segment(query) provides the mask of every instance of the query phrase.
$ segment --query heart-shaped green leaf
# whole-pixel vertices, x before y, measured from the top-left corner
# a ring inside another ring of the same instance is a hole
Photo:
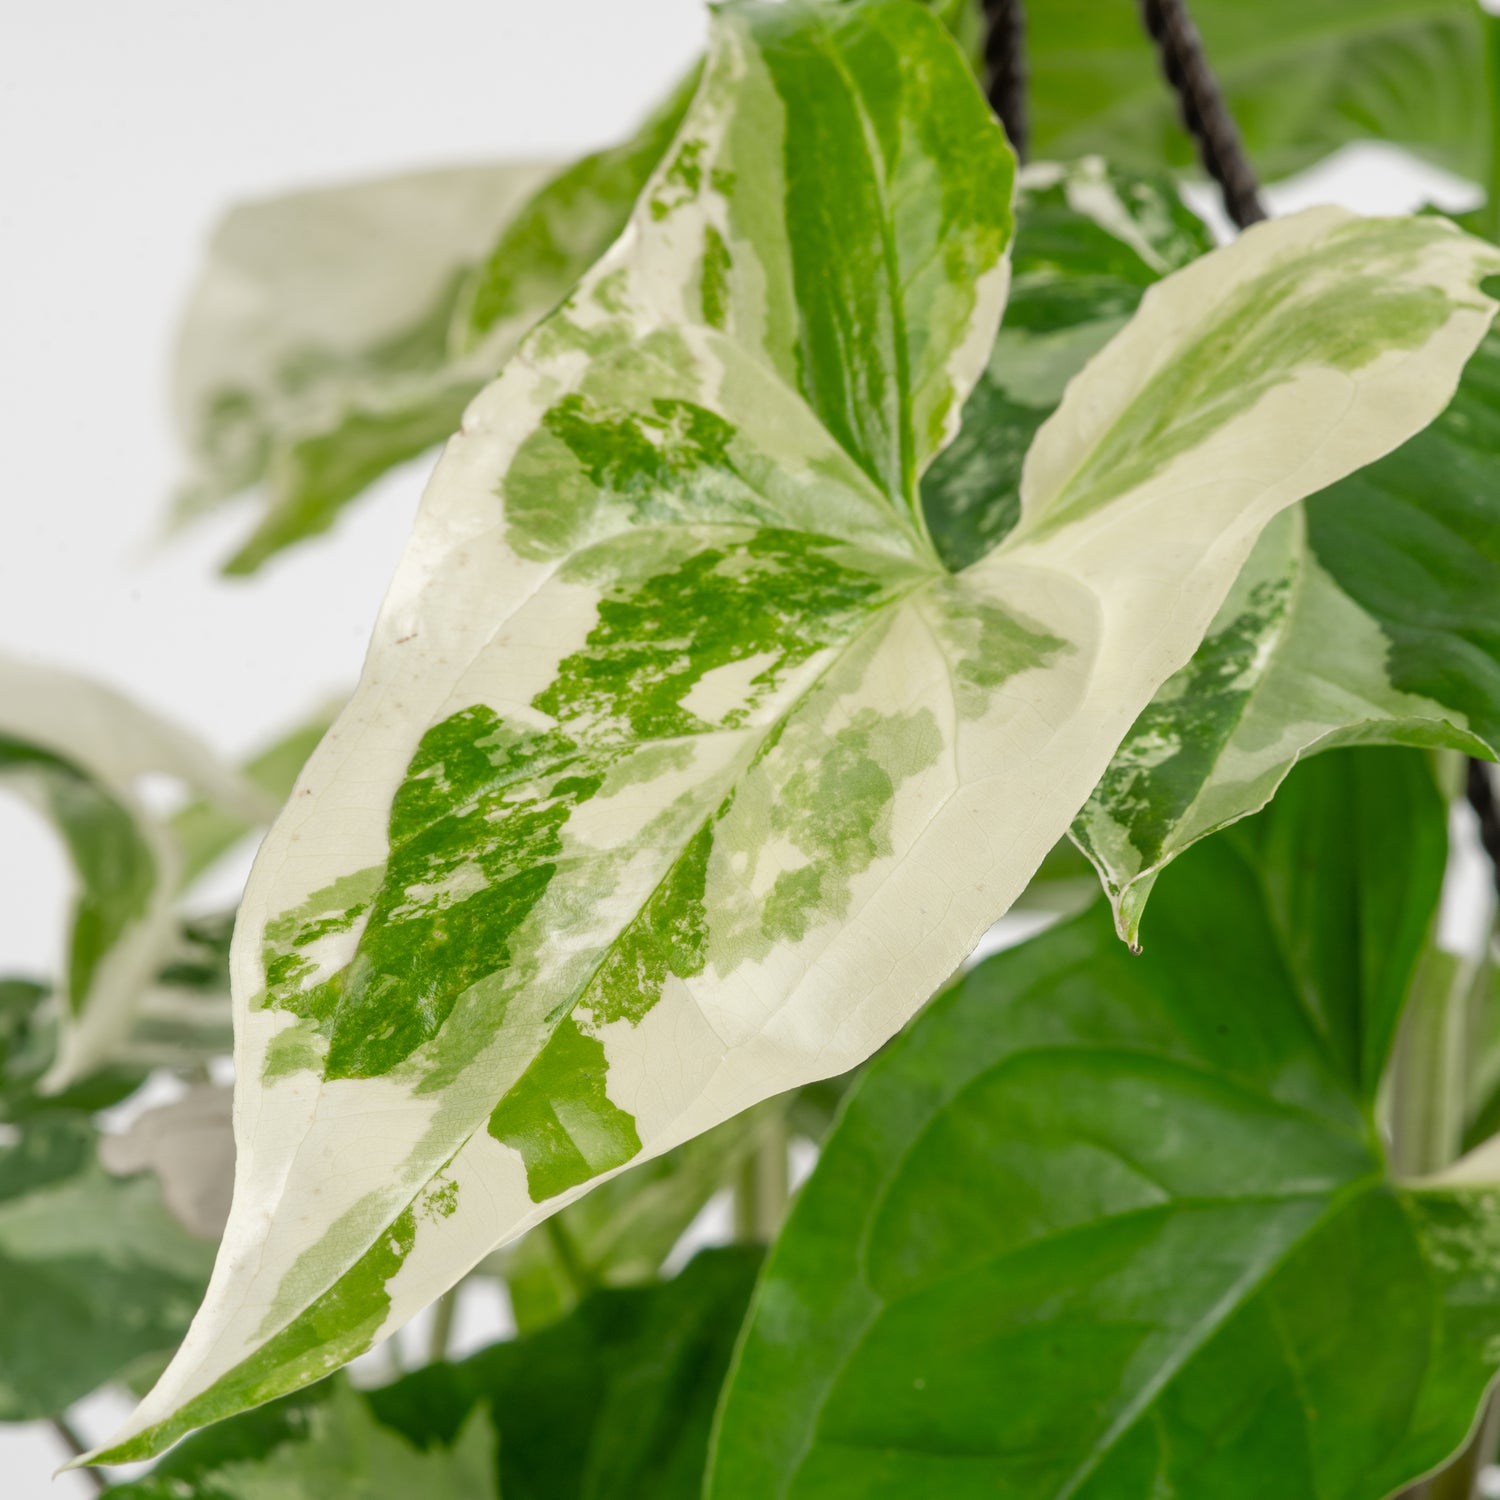
[[[1262,819],[1199,846],[1163,877],[1153,908],[1157,939],[1143,958],[1129,956],[1096,909],[968,973],[877,1061],[854,1093],[768,1262],[720,1412],[708,1500],[949,1497],[953,1500],[1148,1500],[1166,1494],[1233,1500],[1382,1500],[1460,1445],[1498,1362],[1500,1192],[1394,1182],[1371,1114],[1364,1061],[1390,1029],[1389,998],[1410,982],[1438,892],[1441,848],[1415,872],[1357,857],[1381,819],[1391,845],[1442,836],[1441,803],[1416,752],[1359,749],[1311,763]],[[1326,793],[1337,772],[1358,776],[1360,796],[1335,796],[1310,825],[1300,801]]]

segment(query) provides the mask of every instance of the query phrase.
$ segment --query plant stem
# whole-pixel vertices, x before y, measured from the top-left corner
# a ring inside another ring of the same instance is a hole
[[[1464,1051],[1469,1029],[1468,1003],[1472,987],[1472,968],[1459,959],[1429,945],[1413,979],[1393,1060],[1391,1110],[1391,1158],[1397,1174],[1405,1178],[1430,1176],[1451,1164],[1460,1153],[1463,1127]]]
[[[1026,61],[1024,0],[984,0],[985,21],[984,58],[988,73],[987,94],[992,107],[999,118],[1018,161],[1024,162],[1029,156],[1030,134],[1027,90],[1028,78]]]
[[[1243,228],[1268,216],[1260,201],[1256,176],[1244,151],[1242,139],[1205,54],[1200,35],[1190,17],[1185,0],[1140,0],[1143,24],[1157,47],[1161,70],[1177,95],[1182,122],[1194,139],[1202,165],[1220,188],[1226,212],[1236,227]]]
[[[71,1457],[77,1458],[88,1452],[91,1445],[84,1440],[64,1414],[59,1414],[48,1419],[53,1430],[65,1446]],[[96,1493],[104,1493],[109,1487],[109,1481],[98,1468],[90,1467],[78,1471],[93,1487]]]
[[[576,1300],[581,1300],[596,1288],[596,1281],[583,1262],[571,1237],[556,1214],[544,1221],[546,1233],[555,1258]]]
[[[1500,897],[1500,798],[1497,798],[1493,772],[1487,763],[1471,758],[1467,762],[1467,798],[1478,820],[1480,842],[1489,858],[1497,897]]]
[[[1480,211],[1481,232],[1492,241],[1500,242],[1500,14],[1482,3],[1480,20],[1484,30],[1485,70],[1488,104],[1488,127],[1486,173],[1486,200]]]
[[[788,1138],[784,1115],[778,1110],[767,1116],[758,1144],[741,1169],[735,1191],[734,1206],[736,1239],[769,1243],[779,1231],[789,1200]]]
[[[447,1358],[457,1307],[458,1297],[462,1283],[458,1283],[442,1295],[434,1305],[434,1317],[430,1335],[428,1356],[431,1363],[439,1363]]]

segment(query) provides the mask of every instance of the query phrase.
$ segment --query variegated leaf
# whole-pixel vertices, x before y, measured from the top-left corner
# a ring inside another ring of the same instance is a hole
[[[1157,873],[1194,841],[1266,804],[1299,757],[1340,744],[1376,742],[1448,747],[1491,758],[1500,754],[1500,333],[1491,332],[1469,362],[1453,402],[1431,426],[1383,460],[1342,481],[1269,525],[1193,659],[1164,686],[1130,732],[1072,829],[1073,837],[1099,868],[1123,939],[1137,945],[1143,910]]]
[[[39,1086],[43,1092],[57,1092],[109,1059],[128,1031],[136,1004],[176,941],[178,919],[174,910],[181,856],[165,824],[145,810],[137,793],[137,780],[153,773],[173,778],[247,820],[266,822],[275,808],[192,737],[117,694],[87,679],[0,657],[0,780],[38,806],[66,843],[78,885],[70,924],[60,1040],[54,1062]]]
[[[146,1356],[161,1357],[181,1337],[208,1277],[213,1250],[187,1233],[166,1211],[156,1177],[144,1173],[121,1179],[108,1174],[98,1160],[99,1137],[80,1115],[58,1114],[30,1121],[0,1146],[0,1284],[4,1289],[4,1316],[0,1320],[0,1421],[29,1420],[60,1412]]]
[[[174,408],[191,467],[177,499],[176,520],[185,522],[249,486],[265,485],[264,511],[253,534],[226,565],[229,572],[250,572],[284,546],[329,528],[343,506],[385,470],[441,442],[454,428],[468,402],[547,303],[460,361],[450,353],[450,322],[470,269],[502,225],[550,175],[545,165],[503,164],[425,172],[298,193],[235,207],[217,229],[180,333],[174,377]]]
[[[1427,964],[1421,946],[1442,886],[1442,801],[1419,753],[1362,749],[1312,762],[1264,816],[1196,849],[1162,882],[1162,939],[1138,960],[1116,942],[1102,906],[968,972],[871,1066],[851,1097],[764,1270],[721,1404],[705,1494],[712,1500],[904,1500],[907,1495],[962,1500],[1386,1500],[1459,1447],[1500,1364],[1500,1199],[1492,1170],[1471,1187],[1404,1180],[1373,1117],[1374,1082],[1402,993]],[[1366,853],[1411,846],[1414,868]]]
[[[1069,163],[1033,162],[1018,174],[1011,284],[1005,315],[987,364],[965,405],[960,431],[922,478],[921,493],[925,518],[941,560],[956,571],[980,559],[1014,527],[1019,516],[1022,465],[1035,433],[1058,406],[1068,382],[1126,323],[1149,286],[1212,249],[1212,236],[1164,175],[1126,171],[1095,157]]]
[[[214,1284],[177,1361],[99,1458],[140,1457],[199,1425],[320,1377],[399,1325],[485,1254],[628,1162],[666,1150],[766,1096],[852,1066],[892,1034],[1006,908],[1065,829],[1152,692],[1189,657],[1268,518],[1401,441],[1440,411],[1494,308],[1475,288],[1500,254],[1434,220],[1363,222],[1330,210],[1263,227],[1158,284],[1040,432],[1027,461],[1019,524],[1000,547],[957,576],[943,569],[922,524],[917,482],[948,435],[993,343],[1005,276],[1011,158],[951,39],[911,0],[730,5],[718,12],[701,89],[619,242],[469,410],[429,489],[353,701],[315,754],[253,872],[235,939],[239,1179]]]

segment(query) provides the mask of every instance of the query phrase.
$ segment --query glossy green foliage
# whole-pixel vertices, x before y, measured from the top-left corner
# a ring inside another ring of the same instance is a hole
[[[1096,156],[1067,164],[1037,163],[1018,174],[1010,287],[1004,316],[989,361],[965,404],[960,432],[922,477],[921,498],[927,525],[943,563],[956,571],[984,557],[1019,520],[1022,465],[1036,432],[1058,406],[1068,382],[1125,325],[1148,287],[1213,248],[1206,226],[1187,208],[1165,175],[1121,169]]]
[[[167,1214],[154,1176],[115,1178],[98,1163],[95,1130],[79,1115],[51,1114],[26,1124],[13,1143],[0,1146],[0,1285],[5,1313],[0,1319],[0,1421],[26,1420],[59,1412],[146,1356],[163,1354],[180,1339],[207,1280],[213,1247],[192,1237]]]
[[[493,1346],[460,1362],[433,1364],[385,1388],[354,1394],[340,1377],[234,1418],[184,1442],[144,1479],[109,1492],[115,1500],[250,1499],[271,1496],[368,1499],[478,1500],[490,1494],[520,1500],[698,1500],[715,1400],[758,1266],[760,1252],[739,1248],[702,1253],[672,1281],[635,1289],[597,1292],[565,1319],[535,1336]],[[469,1455],[491,1429],[499,1443],[483,1474],[465,1469],[469,1488],[451,1488],[457,1455]],[[374,1456],[387,1464],[394,1455],[409,1489],[378,1488]],[[327,1483],[321,1492],[308,1487],[309,1475]],[[345,1434],[360,1436],[352,1452]]]
[[[708,1493],[712,1500],[906,1497],[1139,1500],[1170,1494],[1229,1500],[1381,1500],[1459,1445],[1494,1369],[1500,1302],[1492,1265],[1500,1243],[1500,1194],[1394,1182],[1371,1114],[1369,1066],[1384,1048],[1390,1000],[1412,976],[1436,895],[1433,792],[1411,751],[1355,751],[1300,771],[1269,814],[1192,852],[1160,882],[1154,947],[1132,959],[1099,908],[975,969],[942,996],[874,1066],[854,1095],[768,1264],[722,1408]],[[1382,819],[1380,839],[1426,849],[1413,868],[1357,857]],[[1359,789],[1325,798],[1339,770]]]
[[[1484,168],[1482,122],[1488,110],[1478,7],[1464,0],[1196,0],[1190,8],[1253,160],[1262,174],[1273,179],[1299,169],[1350,141],[1380,139],[1407,146],[1453,170],[1477,178]],[[1183,131],[1134,6],[1090,0],[1050,0],[1029,8],[1029,53],[1035,149],[1039,155],[1064,157],[1101,150],[1123,166],[1194,165],[1192,144]]]

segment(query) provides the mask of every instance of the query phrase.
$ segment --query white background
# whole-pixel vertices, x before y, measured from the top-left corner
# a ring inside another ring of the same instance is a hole
[[[168,544],[157,533],[175,467],[164,393],[173,324],[212,222],[232,200],[369,173],[502,156],[565,157],[621,136],[696,54],[706,27],[700,0],[426,0],[420,5],[372,0],[0,0],[0,649],[90,671],[194,728],[226,753],[246,752],[355,679],[380,594],[399,554],[429,461],[409,466],[358,503],[333,534],[276,559],[253,580],[220,580],[214,570],[250,521],[242,510]],[[65,867],[43,830],[22,810],[0,803],[0,972],[56,970]],[[1328,198],[1371,212],[1412,207],[1425,196],[1466,207],[1468,192],[1386,151],[1355,152],[1275,198],[1280,211]],[[46,1479],[60,1455],[47,1428],[0,1428],[0,1493],[8,1500],[59,1500],[91,1493],[80,1476]],[[113,1414],[93,1407],[79,1415],[94,1437]]]

